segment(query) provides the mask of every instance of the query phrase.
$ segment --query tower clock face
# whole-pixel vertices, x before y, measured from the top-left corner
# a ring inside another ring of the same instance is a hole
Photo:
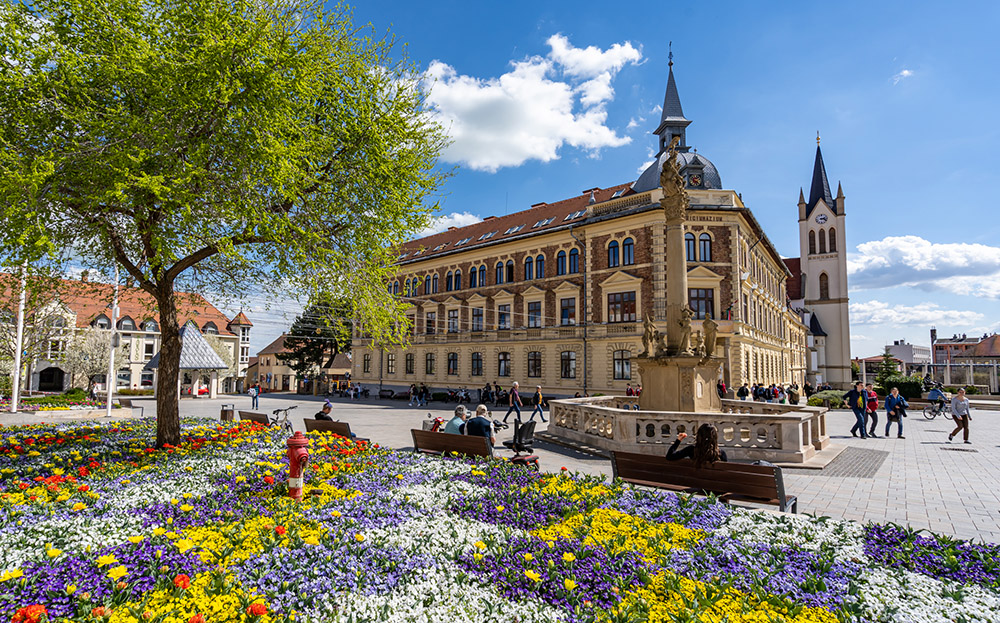
[[[691,187],[697,187],[701,186],[702,180],[702,176],[698,174],[694,174],[689,177],[689,182]]]
[[[827,215],[823,214],[818,214],[815,219],[816,223],[820,224],[824,224],[826,223],[828,219]]]

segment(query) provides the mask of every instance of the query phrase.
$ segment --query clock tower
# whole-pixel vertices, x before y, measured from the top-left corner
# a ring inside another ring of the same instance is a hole
[[[832,195],[817,135],[817,147],[809,197],[807,201],[801,190],[798,205],[800,237],[800,253],[802,305],[809,316],[808,323],[812,334],[810,348],[812,360],[808,368],[815,372],[814,385],[825,381],[837,388],[848,388],[852,380],[846,254],[845,198],[840,183],[835,199]]]

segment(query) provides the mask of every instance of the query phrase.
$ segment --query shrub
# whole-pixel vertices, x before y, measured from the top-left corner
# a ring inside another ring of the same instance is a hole
[[[968,385],[964,387],[967,395],[979,394],[979,389],[972,385]],[[954,394],[961,388],[958,386],[949,386],[944,388],[944,391]]]
[[[63,397],[70,399],[78,399],[76,400],[87,398],[87,393],[84,389],[80,388],[71,388],[63,393]]]
[[[883,396],[889,393],[892,387],[896,387],[902,396],[908,399],[920,399],[923,389],[923,381],[921,377],[917,376],[909,377],[898,375],[887,378],[884,387],[876,387],[876,392]]]
[[[154,389],[123,389],[115,392],[117,395],[124,396],[149,396],[154,394]]]
[[[841,408],[845,405],[842,397],[844,392],[837,390],[825,390],[812,395],[808,401],[808,406],[823,406],[825,400],[829,400],[831,408]]]

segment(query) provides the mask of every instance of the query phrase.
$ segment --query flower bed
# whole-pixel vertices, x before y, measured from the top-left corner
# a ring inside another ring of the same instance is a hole
[[[53,400],[45,398],[32,398],[19,401],[18,406],[19,411],[25,412],[46,411],[89,410],[94,410],[106,408],[106,402],[101,401],[81,400],[67,400],[65,399]],[[0,400],[0,411],[8,410],[10,405],[10,400]],[[119,403],[114,403],[112,408],[120,408]]]
[[[5,429],[0,451],[0,621],[76,621],[184,623],[318,621],[599,621],[603,622],[672,621],[833,623],[837,621],[995,621],[1000,610],[1000,549],[900,528],[736,509],[704,500],[568,474],[534,474],[504,461],[481,463],[394,451],[323,434],[309,434],[311,458],[303,503],[286,498],[284,444],[278,431],[247,423],[225,427],[186,425],[183,443],[159,451],[149,446],[156,425],[144,419],[126,424],[38,426]]]

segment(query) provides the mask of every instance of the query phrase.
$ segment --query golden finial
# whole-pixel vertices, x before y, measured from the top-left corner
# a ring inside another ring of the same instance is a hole
[[[818,147],[820,144],[820,133],[821,132],[817,131],[817,135],[816,139],[817,145]]]

